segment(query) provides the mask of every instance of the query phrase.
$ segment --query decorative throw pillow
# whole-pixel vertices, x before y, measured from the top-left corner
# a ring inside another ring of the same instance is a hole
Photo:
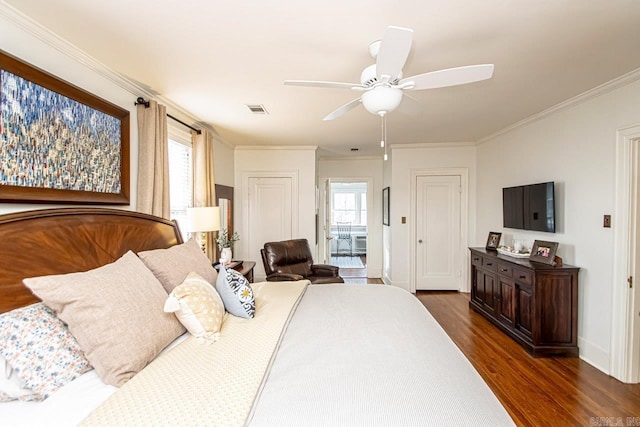
[[[193,335],[197,337],[199,342],[210,343],[215,342],[218,338],[225,310],[222,300],[212,285],[199,275],[192,272],[187,277],[184,282],[175,288],[167,299],[164,308],[164,312],[173,312],[185,328]]]
[[[59,318],[66,323],[98,375],[107,384],[121,386],[154,359],[159,352],[185,331],[176,317],[163,311],[164,303],[168,295],[158,280],[134,253],[130,251],[116,261],[90,271],[25,279],[23,281],[43,302],[55,310]]]
[[[18,309],[0,315],[0,401],[21,400],[44,400],[58,389],[90,369],[90,365],[79,345],[66,326],[49,307],[42,303],[38,303]]]
[[[253,292],[247,279],[240,273],[232,269],[227,269],[221,267],[216,283],[216,289],[221,297],[225,307],[228,312],[236,316],[246,318],[253,318],[255,311],[255,302]]]
[[[162,284],[169,294],[176,286],[182,283],[190,272],[195,272],[212,284],[216,284],[217,274],[216,270],[212,266],[211,262],[204,253],[195,240],[191,239],[183,244],[173,246],[167,249],[159,249],[141,252],[137,255],[154,274]]]

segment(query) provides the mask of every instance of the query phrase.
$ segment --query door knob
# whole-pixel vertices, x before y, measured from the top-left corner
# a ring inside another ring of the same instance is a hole
[[[418,242],[420,244],[424,243],[423,242],[422,239],[419,239]]]

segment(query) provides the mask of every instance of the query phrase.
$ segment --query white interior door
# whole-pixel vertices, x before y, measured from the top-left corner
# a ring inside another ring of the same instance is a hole
[[[462,250],[460,241],[461,225],[461,175],[431,175],[427,176],[417,176],[416,189],[416,290],[459,290],[462,286]]]
[[[292,201],[293,183],[291,177],[249,177],[248,182],[249,195],[248,200],[248,253],[252,259],[261,260],[260,251],[263,247],[265,242],[287,240],[293,238],[293,205]],[[257,262],[255,274],[259,278],[264,278],[265,274],[262,262]]]

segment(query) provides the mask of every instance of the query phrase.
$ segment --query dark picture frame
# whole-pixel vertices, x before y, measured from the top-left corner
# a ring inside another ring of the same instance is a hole
[[[485,248],[488,250],[497,250],[498,247],[500,242],[502,232],[495,232],[491,231],[488,235],[487,242]]]
[[[390,187],[385,187],[382,191],[382,202],[383,210],[382,215],[383,225],[390,226]]]
[[[528,260],[546,264],[551,265],[556,265],[556,254],[558,246],[558,242],[554,242],[535,240],[532,247],[530,256]]]
[[[90,204],[126,205],[130,203],[130,122],[129,111],[112,104],[0,50],[0,150],[0,202],[19,203],[29,202],[40,203]]]

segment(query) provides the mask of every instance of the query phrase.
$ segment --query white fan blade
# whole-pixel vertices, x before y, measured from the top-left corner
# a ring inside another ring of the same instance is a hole
[[[411,48],[413,30],[406,28],[390,26],[386,30],[379,49],[376,60],[376,74],[378,80],[387,82],[394,79],[400,74],[405,63]]]
[[[359,83],[348,83],[336,82],[316,81],[294,80],[287,80],[283,82],[286,85],[296,86],[315,87],[329,88],[358,89],[362,89],[367,88]]]
[[[405,93],[403,93],[403,97],[398,109],[401,113],[409,115],[416,115],[423,110],[423,105],[419,101]]]
[[[470,83],[488,79],[492,77],[494,68],[494,64],[481,64],[479,65],[466,66],[441,70],[422,74],[406,78],[399,81],[397,85],[409,84],[414,83],[413,87],[407,87],[407,89],[418,90],[438,88]]]
[[[360,97],[342,106],[322,119],[325,121],[332,120],[337,118],[361,104],[362,101]]]

